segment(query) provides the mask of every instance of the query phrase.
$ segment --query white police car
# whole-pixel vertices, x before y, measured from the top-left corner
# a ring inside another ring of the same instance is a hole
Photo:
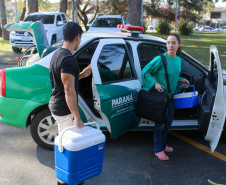
[[[81,70],[91,63],[93,74],[85,79],[80,80],[79,89],[79,109],[83,122],[88,122],[93,121],[99,123],[102,129],[108,129],[111,133],[111,137],[115,138],[132,129],[141,130],[148,130],[153,129],[154,124],[150,121],[136,117],[134,112],[138,93],[142,86],[141,73],[142,68],[157,55],[166,51],[166,41],[160,38],[140,34],[120,33],[108,33],[87,33],[83,34],[81,44],[79,48],[74,54],[79,64]],[[22,128],[26,128],[30,125],[31,134],[35,142],[42,147],[50,149],[53,148],[54,139],[57,135],[57,126],[48,109],[48,104],[52,88],[49,77],[49,65],[54,51],[32,65],[27,67],[4,69],[0,71],[0,120],[6,124]],[[210,46],[210,70],[204,66],[187,54],[183,52],[181,77],[187,78],[196,89],[200,97],[200,106],[187,109],[176,109],[175,116],[171,129],[199,129],[210,143],[212,151],[214,151],[219,141],[225,120],[225,108],[224,89],[221,66],[217,50],[215,46]],[[35,35],[37,46],[39,53],[32,55],[40,58],[45,44],[45,39],[38,37],[43,34]],[[35,34],[39,23],[37,22],[35,26],[26,29]],[[133,26],[125,28],[131,30]],[[62,43],[57,43],[59,48]],[[225,137],[226,132],[222,132]]]

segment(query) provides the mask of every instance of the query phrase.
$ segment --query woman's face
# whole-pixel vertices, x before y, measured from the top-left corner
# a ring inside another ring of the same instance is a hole
[[[178,42],[177,38],[174,36],[170,35],[167,39],[167,49],[169,54],[176,54],[177,50],[180,46],[180,44]]]

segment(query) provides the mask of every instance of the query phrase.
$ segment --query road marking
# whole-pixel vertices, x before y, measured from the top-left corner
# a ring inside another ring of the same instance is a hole
[[[215,151],[212,153],[211,149],[191,139],[182,135],[181,135],[174,131],[169,131],[169,134],[174,136],[194,146],[214,156],[226,162],[226,156],[222,154]]]

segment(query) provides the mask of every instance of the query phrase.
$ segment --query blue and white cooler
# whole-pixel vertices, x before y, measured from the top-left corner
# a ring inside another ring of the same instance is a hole
[[[195,106],[199,105],[199,98],[198,91],[195,91],[195,87],[194,85],[190,85],[186,87],[192,87],[193,89],[193,91],[192,92],[188,92],[177,94],[177,91],[176,94],[175,93],[174,98],[175,108],[178,109],[191,108]],[[184,88],[183,86],[182,88]]]
[[[75,126],[64,129],[60,134],[60,135],[56,137],[55,142],[55,164],[56,174],[57,178],[61,180],[70,185],[77,184],[93,177],[100,174],[102,171],[104,153],[105,145],[105,136],[99,128],[98,123],[91,122],[84,125],[95,124],[98,128],[98,129],[89,126],[85,126],[84,128],[77,130],[74,129]]]

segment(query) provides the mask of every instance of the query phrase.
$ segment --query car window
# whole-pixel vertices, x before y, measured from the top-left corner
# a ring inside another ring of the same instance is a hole
[[[40,21],[44,24],[53,24],[54,22],[54,15],[28,15],[25,19],[24,21],[26,22],[28,21],[37,22],[35,21]]]
[[[66,18],[64,14],[61,14],[63,22],[66,23],[67,22]]]
[[[123,81],[127,80],[132,79],[134,78],[134,74],[132,72],[131,65],[131,61],[130,61],[128,56],[127,51],[123,45],[106,45],[108,46],[104,46],[100,54],[98,61],[98,67],[102,83],[110,83],[119,81]]]
[[[57,17],[57,22],[62,21],[61,18],[61,16],[59,14]]]
[[[138,45],[138,53],[140,61],[141,69],[142,69],[152,60],[161,53],[165,52],[164,51],[160,51],[160,46],[150,44],[146,43],[145,43]]]
[[[118,24],[122,24],[122,22],[121,18],[96,18],[92,25],[92,27],[117,27]]]

